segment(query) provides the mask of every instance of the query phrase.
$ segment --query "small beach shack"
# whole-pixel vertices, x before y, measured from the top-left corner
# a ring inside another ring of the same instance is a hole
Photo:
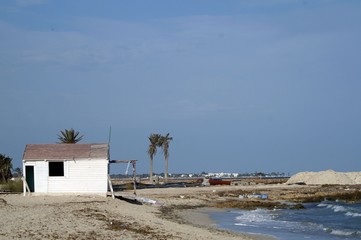
[[[108,184],[109,156],[109,144],[28,144],[24,149],[23,160],[24,186],[24,195],[29,191],[36,194],[93,194],[107,196]]]

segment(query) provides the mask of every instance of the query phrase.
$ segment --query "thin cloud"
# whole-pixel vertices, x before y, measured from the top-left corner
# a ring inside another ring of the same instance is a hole
[[[40,5],[49,3],[49,0],[15,0],[15,4],[18,6],[22,7],[26,7],[34,5]]]
[[[166,112],[168,116],[172,116],[176,118],[180,118],[179,117],[188,119],[191,118],[196,118],[205,116],[218,115],[226,112],[230,112],[235,110],[237,108],[227,105],[222,105],[218,103],[209,101],[205,102],[197,102],[190,99],[184,99],[154,106],[154,110],[159,113]]]

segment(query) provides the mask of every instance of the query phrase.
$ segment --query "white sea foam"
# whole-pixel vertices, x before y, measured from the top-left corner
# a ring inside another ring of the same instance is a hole
[[[247,232],[256,232],[266,234],[271,234],[282,239],[302,239],[297,236],[302,236],[302,238],[329,240],[327,239],[361,239],[361,231],[358,224],[361,217],[361,204],[349,204],[342,202],[325,201],[316,205],[312,204],[306,205],[306,211],[301,211],[283,210],[273,211],[261,209],[250,211],[237,210],[232,212],[233,224],[234,229]],[[284,237],[287,235],[292,237]]]
[[[335,211],[333,212],[345,212],[348,210],[346,208],[342,206],[336,206],[338,205],[334,206],[331,208]]]
[[[267,222],[272,221],[272,216],[266,211],[268,210],[259,209],[255,209],[257,210],[249,211],[245,211],[241,213],[241,215],[236,217],[235,220],[242,222],[245,220],[247,220],[247,222]]]
[[[324,207],[328,209],[332,209],[335,212],[346,212],[348,211],[346,207],[338,205],[329,204],[323,203],[321,203],[316,206],[320,207]]]
[[[361,213],[346,212],[345,214],[346,216],[355,217],[361,217]]]
[[[326,207],[330,204],[321,203],[316,206],[320,207]]]
[[[248,224],[243,223],[236,223],[233,225],[240,226],[253,226]]]
[[[331,230],[331,232],[330,233],[334,235],[341,236],[349,236],[357,234],[358,233],[354,231],[338,230]]]

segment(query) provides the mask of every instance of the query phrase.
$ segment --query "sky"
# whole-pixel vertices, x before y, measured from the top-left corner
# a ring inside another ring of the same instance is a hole
[[[23,152],[26,144],[56,143],[61,130],[73,128],[85,135],[81,143],[107,143],[110,135],[111,159],[137,159],[137,173],[149,173],[148,137],[151,133],[170,134],[173,138],[170,144],[169,173],[231,172],[282,172],[292,174],[303,171],[318,171],[332,169],[336,171],[361,171],[361,1],[357,0],[169,0],[109,0],[105,1],[97,0],[2,0],[0,4],[0,113],[0,153],[12,157],[14,167],[21,167]],[[164,158],[160,149],[154,159],[154,169],[156,173],[164,172]],[[111,173],[124,173],[127,166],[111,165]]]

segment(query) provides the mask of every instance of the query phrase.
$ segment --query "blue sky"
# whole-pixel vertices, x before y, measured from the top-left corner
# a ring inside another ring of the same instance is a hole
[[[163,0],[105,1],[5,0],[0,2],[0,47],[1,125],[0,152],[13,158],[14,166],[20,166],[25,145],[31,143],[55,143],[60,130],[73,128],[85,135],[83,143],[107,142],[111,125],[111,159],[138,159],[138,173],[147,173],[149,169],[147,150],[149,133],[171,134],[174,138],[170,146],[169,173],[190,172],[271,172],[276,171],[288,173],[333,169],[337,171],[361,171],[361,2],[354,0],[234,0],[224,1],[202,0]],[[160,150],[153,163],[155,172],[164,172],[164,161]],[[113,173],[126,171],[124,166],[112,167]]]

